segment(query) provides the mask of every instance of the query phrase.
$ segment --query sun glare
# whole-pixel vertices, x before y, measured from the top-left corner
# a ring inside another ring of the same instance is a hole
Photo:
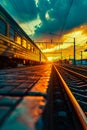
[[[81,58],[81,54],[80,56],[81,51],[84,51],[87,47],[86,43],[87,39],[87,25],[83,25],[79,27],[72,30],[61,37],[60,41],[64,42],[62,43],[64,44],[54,44],[53,42],[53,47],[51,48],[50,49],[49,44],[47,48],[45,47],[43,47],[42,52],[46,55],[49,61],[53,61],[59,59],[60,59],[60,58],[59,54],[61,50],[62,54],[62,58],[65,59],[69,59],[70,55],[72,59],[73,57],[73,51],[74,39],[75,37],[76,51],[76,58],[79,59]],[[87,58],[87,55],[86,57],[87,53],[85,51],[84,53],[83,58]],[[45,16],[48,17],[48,16],[49,15]],[[54,53],[57,52],[56,54]],[[51,42],[50,44],[52,44]],[[43,44],[41,45],[43,46]]]

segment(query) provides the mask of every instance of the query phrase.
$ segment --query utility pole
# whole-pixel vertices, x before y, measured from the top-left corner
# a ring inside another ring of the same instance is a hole
[[[81,52],[81,65],[82,63],[82,50]]]
[[[76,43],[75,38],[74,36],[74,65],[76,65],[76,48],[75,48],[76,46],[75,43],[76,45],[75,41]]]
[[[61,62],[62,60],[62,51],[60,52],[61,54]]]
[[[69,55],[69,61],[71,59],[71,55]]]

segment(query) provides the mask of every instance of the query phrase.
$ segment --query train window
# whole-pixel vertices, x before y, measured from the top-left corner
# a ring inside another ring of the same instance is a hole
[[[6,35],[6,31],[7,27],[5,22],[1,19],[0,20],[0,33],[4,35]]]
[[[14,40],[15,34],[15,33],[12,27],[10,27],[10,28],[9,32],[10,30],[9,35],[11,40]]]
[[[33,51],[35,54],[35,49],[33,47]]]
[[[16,37],[16,42],[21,45],[21,37],[19,36]]]
[[[23,39],[22,44],[22,46],[26,48],[27,46],[27,44],[25,43],[27,43],[25,39]]]
[[[37,54],[36,48],[35,50],[34,48],[34,53]]]
[[[31,45],[29,43],[28,45],[28,49],[30,50],[31,49]]]
[[[31,46],[31,51],[34,52],[34,48],[32,47]]]

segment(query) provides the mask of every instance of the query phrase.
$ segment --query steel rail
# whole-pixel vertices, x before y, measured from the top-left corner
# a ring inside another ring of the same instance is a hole
[[[75,69],[87,72],[87,70],[84,68],[82,68],[77,66],[73,67],[75,66],[67,66],[71,69],[75,68]],[[65,65],[65,67],[66,67],[66,66]]]
[[[81,124],[83,129],[86,130],[87,130],[87,120],[86,116],[83,111],[82,109],[76,100],[69,88],[65,82],[61,75],[55,65],[54,67],[60,79],[61,83],[65,90],[73,106],[76,113]]]
[[[72,74],[73,74],[78,77],[84,80],[85,81],[87,81],[87,76],[85,76],[77,72],[74,72],[74,71],[61,66],[61,68],[62,68],[67,71],[71,73]]]

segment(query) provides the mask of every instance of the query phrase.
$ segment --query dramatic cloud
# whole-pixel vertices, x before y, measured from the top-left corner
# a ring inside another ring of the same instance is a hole
[[[61,31],[64,27],[68,13],[71,5],[70,6],[71,2],[70,3],[68,2],[67,4],[67,0],[63,0],[59,1],[60,0],[53,0],[55,1],[51,0],[52,1],[48,0],[50,1],[45,0],[43,3],[43,0],[39,0],[38,6],[39,10],[39,15],[42,22],[40,26],[38,26],[40,27],[36,26],[36,34],[39,34],[39,36],[42,32],[42,34],[47,33],[45,34],[52,32],[61,32]]]
[[[56,33],[60,34],[83,24],[87,22],[87,1],[83,0],[59,0],[61,1],[57,0],[48,0],[50,1],[45,0],[43,4],[43,0],[39,0],[38,7],[40,11],[39,13],[42,23],[39,27],[37,25],[36,28],[36,36],[38,33],[38,37],[41,34],[45,35],[44,34],[44,33],[46,34],[51,32],[53,33],[58,32]]]
[[[82,24],[83,24],[87,23],[87,1],[85,0],[73,0],[73,4],[68,17],[66,25],[66,29],[71,29],[81,25]]]
[[[22,25],[24,24],[23,28],[28,34],[28,28],[33,31],[32,36],[32,38],[38,39],[38,38],[49,35],[51,33],[55,33],[59,34],[59,35],[64,33],[74,28],[84,24],[87,23],[87,1],[85,0],[1,0],[1,3],[6,10],[13,16],[20,25]],[[29,25],[30,22],[30,27]],[[36,20],[36,24],[35,22]],[[29,34],[31,34],[30,32]]]
[[[43,42],[41,44],[37,44],[44,53],[46,53],[46,56],[50,59],[60,59],[62,54],[63,59],[66,58],[68,59],[69,57],[73,58],[73,38],[74,36],[76,40],[76,58],[81,58],[81,51],[83,51],[84,53],[83,58],[87,58],[87,52],[85,52],[84,51],[87,47],[87,43],[86,45],[87,39],[87,0],[0,0],[0,3],[8,12],[18,23],[24,30],[34,41],[55,41],[56,43],[55,45],[54,42],[51,42],[51,44],[48,44],[44,42],[46,44],[43,44]],[[60,40],[62,44],[58,44],[59,40]],[[53,55],[53,52],[56,52],[56,54]],[[71,39],[67,39],[71,37],[73,37]],[[70,43],[66,41],[70,41],[72,43]],[[61,50],[62,53],[60,53]],[[66,35],[66,39],[65,37]]]
[[[7,9],[12,16],[13,14],[13,17],[16,16],[14,17],[18,20],[16,21],[23,22],[27,22],[33,20],[37,18],[37,11],[38,13],[37,9],[38,10],[36,6],[36,4],[34,0],[3,0],[1,1],[2,5],[6,8],[6,11]]]

